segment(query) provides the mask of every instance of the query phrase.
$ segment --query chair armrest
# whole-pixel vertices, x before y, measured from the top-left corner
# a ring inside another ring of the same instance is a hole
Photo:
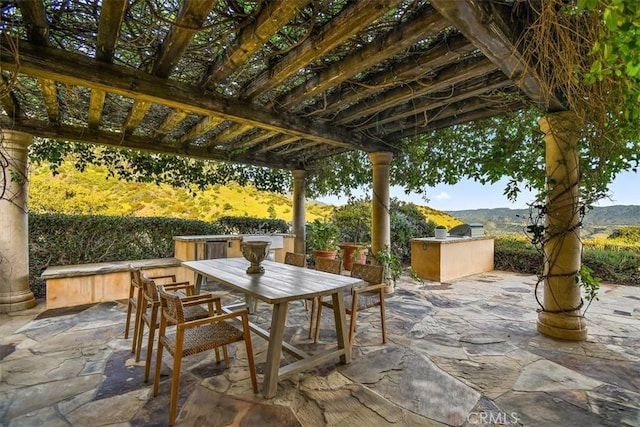
[[[187,292],[187,296],[193,295],[195,291],[195,286],[189,282],[177,282],[173,283],[164,285],[164,289],[171,291],[182,290],[186,290]]]
[[[229,313],[221,314],[201,319],[194,320],[180,324],[179,326],[185,328],[192,328],[205,325],[219,322],[231,319],[238,318],[248,321],[248,313],[246,309],[235,311]]]
[[[158,279],[167,278],[171,278],[172,280],[172,282],[176,282],[176,276],[175,274],[171,274],[169,275],[161,275],[149,277],[149,278],[154,280]]]
[[[365,292],[368,292],[385,288],[386,284],[385,283],[381,283],[381,284],[367,286],[354,289],[352,290],[353,294],[357,294]]]
[[[198,305],[205,303],[220,301],[220,297],[212,294],[199,294],[180,298],[182,303],[184,307]]]

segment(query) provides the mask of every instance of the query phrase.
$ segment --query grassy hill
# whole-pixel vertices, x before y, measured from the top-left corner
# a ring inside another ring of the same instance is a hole
[[[131,183],[108,177],[107,169],[91,166],[81,173],[74,169],[70,163],[64,163],[60,169],[60,174],[53,177],[48,167],[33,167],[30,173],[29,210],[38,213],[53,212],[67,214],[81,214],[150,217],[157,216],[212,221],[221,216],[241,216],[282,219],[289,222],[292,218],[292,200],[290,196],[256,190],[254,187],[242,187],[237,185],[215,186],[194,195],[185,189],[174,188],[168,185],[157,185],[149,183]],[[323,220],[332,214],[334,206],[308,200],[306,206],[306,221],[311,222],[317,219]],[[425,206],[419,206],[420,211],[424,213],[426,218],[450,228],[462,222],[458,219],[444,212],[435,210]]]
[[[33,167],[30,176],[29,211],[41,213],[50,212],[69,214],[116,215],[129,216],[158,216],[212,221],[221,216],[244,216],[264,218],[275,218],[291,221],[292,215],[292,202],[291,197],[279,194],[259,191],[252,187],[242,187],[237,185],[215,186],[194,195],[187,190],[166,185],[157,185],[150,183],[131,183],[108,177],[106,168],[89,167],[82,173],[78,172],[69,164],[63,164],[58,175],[53,177],[47,167]],[[306,216],[309,222],[317,218],[322,220],[332,212],[334,206],[308,201],[306,205]]]
[[[468,223],[477,222],[483,223],[486,230],[491,234],[522,233],[524,228],[528,224],[529,210],[525,209],[494,208],[496,209],[482,209],[449,211],[448,213]],[[614,230],[622,226],[633,225],[640,225],[640,206],[630,205],[631,206],[617,205],[619,206],[595,207],[585,215],[582,232],[583,237],[606,237]]]

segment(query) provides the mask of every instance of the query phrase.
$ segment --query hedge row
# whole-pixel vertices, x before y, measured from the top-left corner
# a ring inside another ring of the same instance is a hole
[[[37,299],[45,296],[45,281],[39,277],[49,265],[66,265],[115,261],[171,257],[175,254],[173,236],[184,235],[193,235],[247,233],[253,233],[259,230],[270,233],[287,232],[289,227],[284,220],[224,216],[216,222],[209,222],[161,217],[129,217],[47,214],[39,214],[29,213],[29,242],[30,286]]]
[[[631,251],[613,251],[589,248],[583,249],[582,263],[593,270],[592,275],[601,279],[606,282],[629,285],[640,285],[640,255]],[[511,271],[532,274],[540,274],[542,269],[543,257],[541,253],[531,245],[509,239],[495,239],[495,268],[499,270]]]

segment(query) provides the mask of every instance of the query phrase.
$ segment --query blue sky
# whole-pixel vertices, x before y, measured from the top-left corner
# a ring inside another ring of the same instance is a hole
[[[446,185],[441,185],[429,189],[426,196],[429,200],[425,201],[422,195],[416,194],[406,195],[401,188],[392,187],[391,196],[406,201],[428,206],[435,209],[447,211],[471,209],[506,207],[514,209],[527,208],[527,203],[533,201],[533,193],[523,192],[515,203],[508,200],[503,194],[507,179],[493,185],[484,185],[471,181],[464,181],[452,186]],[[626,172],[618,176],[610,186],[611,198],[600,201],[599,206],[622,205],[640,205],[640,173]],[[346,203],[348,198],[331,196],[318,199],[323,202],[335,205],[341,205]],[[360,196],[366,193],[361,191]]]

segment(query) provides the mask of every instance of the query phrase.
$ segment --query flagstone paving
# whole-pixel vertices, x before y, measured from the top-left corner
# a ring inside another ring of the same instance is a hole
[[[343,366],[333,361],[280,382],[276,397],[268,399],[252,392],[243,345],[230,346],[231,368],[216,362],[212,351],[183,359],[177,425],[192,426],[458,426],[493,425],[556,426],[640,426],[640,288],[602,284],[600,298],[587,311],[589,334],[587,342],[566,342],[543,337],[536,332],[535,277],[497,271],[446,283],[416,283],[404,275],[393,295],[387,296],[387,344],[382,346],[378,311],[374,310],[360,313],[351,363]],[[134,362],[130,340],[122,339],[126,307],[122,301],[48,310],[42,305],[20,313],[0,314],[0,421],[3,426],[160,426],[168,424],[170,356],[165,355],[159,396],[151,397],[151,383],[144,382],[144,362]],[[318,345],[307,339],[309,316],[301,301],[290,306],[286,339],[306,351],[315,352],[331,345],[335,338],[332,315],[324,315]],[[261,384],[267,345],[266,340],[253,336],[258,375]],[[268,329],[270,318],[269,305],[262,302],[251,320]]]

